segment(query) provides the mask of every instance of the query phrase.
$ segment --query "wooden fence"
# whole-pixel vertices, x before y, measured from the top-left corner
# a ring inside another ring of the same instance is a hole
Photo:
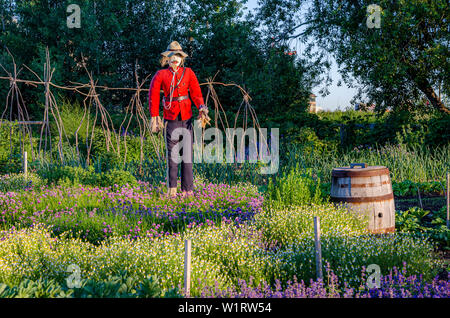
[[[52,82],[55,69],[51,67],[48,48],[42,76],[25,65],[22,65],[36,76],[36,80],[19,79],[18,75],[22,69],[18,70],[13,55],[7,50],[12,62],[12,70],[8,70],[0,63],[0,67],[8,76],[0,76],[0,80],[7,80],[10,84],[5,106],[0,118],[0,127],[6,123],[11,124],[13,120],[12,114],[18,114],[18,119],[14,122],[20,126],[22,154],[25,147],[25,138],[28,137],[31,148],[31,157],[33,161],[37,156],[53,149],[50,127],[50,117],[54,120],[57,130],[57,148],[60,161],[64,163],[63,141],[70,143],[66,134],[58,105],[52,90],[70,91],[75,92],[83,97],[83,114],[75,134],[75,142],[74,146],[77,156],[80,157],[79,143],[79,132],[82,127],[86,127],[86,135],[87,163],[89,164],[91,157],[93,141],[95,136],[94,127],[101,126],[105,141],[107,150],[115,153],[125,162],[127,158],[127,134],[131,121],[135,120],[139,128],[140,146],[140,159],[141,165],[144,158],[144,137],[149,135],[157,156],[156,160],[165,160],[164,153],[156,139],[156,135],[150,133],[150,123],[144,110],[141,93],[148,94],[148,89],[144,86],[148,81],[150,74],[141,81],[135,71],[136,88],[114,88],[98,85],[96,81],[83,62],[83,68],[90,79],[88,83],[70,82],[74,85],[62,86]],[[208,88],[206,96],[205,105],[212,104],[211,110],[214,115],[215,124],[217,128],[225,129],[230,127],[225,112],[214,86],[231,86],[239,89],[242,95],[242,101],[236,114],[234,128],[237,128],[238,118],[242,116],[242,128],[253,127],[259,130],[260,128],[255,110],[250,104],[251,98],[241,86],[233,83],[227,84],[214,81],[217,74],[212,78],[208,78],[206,82],[199,84]],[[125,116],[118,130],[115,129],[109,113],[100,100],[99,90],[108,91],[126,90],[134,93],[125,111]],[[19,84],[36,87],[42,86],[45,99],[44,110],[41,121],[31,121],[25,102],[20,91]],[[38,146],[33,144],[31,125],[37,125],[40,130]],[[123,136],[123,150],[121,146],[121,140]],[[91,122],[91,115],[95,117]],[[117,131],[123,132],[122,136]]]

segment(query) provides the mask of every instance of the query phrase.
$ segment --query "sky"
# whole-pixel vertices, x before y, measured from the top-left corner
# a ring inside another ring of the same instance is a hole
[[[319,91],[322,87],[313,88],[312,92],[317,96],[316,100],[317,106],[324,110],[335,110],[340,109],[342,110],[349,106],[351,106],[350,101],[357,92],[356,89],[347,87],[343,81],[341,86],[337,86],[337,84],[342,78],[338,72],[337,66],[334,60],[332,60],[332,67],[330,71],[330,75],[332,79],[332,84],[328,88],[329,94],[323,97],[319,94]],[[253,10],[258,7],[257,0],[248,0],[247,4],[245,5],[249,10]],[[293,47],[293,50],[297,50],[297,52],[301,52],[301,48],[297,47]]]

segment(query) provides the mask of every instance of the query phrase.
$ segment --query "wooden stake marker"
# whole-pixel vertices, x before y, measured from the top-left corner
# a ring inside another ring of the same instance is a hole
[[[27,151],[24,152],[23,161],[23,170],[25,177],[26,178],[27,178],[28,172],[27,157]]]
[[[314,217],[314,228],[315,242],[316,268],[317,278],[323,279],[322,265],[322,261],[320,235],[321,235],[320,228],[320,218],[318,217]]]
[[[191,272],[191,240],[187,239],[189,240],[185,240],[185,248],[184,269],[184,286],[186,297],[190,297],[190,286],[191,276],[190,278]]]

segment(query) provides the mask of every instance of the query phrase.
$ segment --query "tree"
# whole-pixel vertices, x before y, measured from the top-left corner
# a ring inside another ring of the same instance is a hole
[[[214,0],[216,1],[194,0],[189,5],[190,9],[187,13],[188,28],[186,32],[186,38],[193,37],[193,56],[188,62],[196,71],[198,75],[202,80],[216,75],[216,81],[227,83],[233,82],[240,85],[247,90],[252,99],[251,104],[256,110],[259,118],[262,122],[281,116],[281,122],[286,122],[292,112],[305,112],[313,78],[309,63],[295,56],[289,56],[284,53],[290,49],[285,45],[272,45],[272,40],[264,37],[263,33],[258,29],[259,21],[251,13],[243,18],[242,5],[247,1]],[[222,101],[230,112],[236,112],[242,100],[242,95],[235,89],[216,87]]]
[[[16,59],[19,68],[24,64],[35,70],[38,74],[42,74],[42,66],[45,61],[45,48],[49,48],[52,66],[55,70],[53,82],[63,85],[69,85],[73,82],[88,82],[88,77],[82,65],[84,61],[88,70],[93,73],[99,84],[114,87],[135,87],[134,72],[138,63],[141,76],[155,72],[158,67],[158,55],[162,47],[166,47],[169,40],[177,32],[176,18],[173,14],[177,9],[171,5],[173,1],[164,0],[152,1],[116,0],[87,0],[79,3],[81,10],[81,28],[68,28],[66,19],[69,14],[65,11],[72,1],[46,0],[30,1],[32,0],[14,1],[1,0],[10,3],[1,14],[6,14],[5,26],[0,36],[1,43],[9,48]],[[3,49],[1,55],[2,65],[9,65],[10,59]],[[24,68],[21,77],[31,78],[34,76]],[[27,88],[25,94],[28,100],[32,101],[36,100]],[[124,95],[117,94],[118,98],[115,102],[122,102]],[[11,23],[11,16],[17,17],[17,23]]]
[[[286,2],[292,7],[292,3],[303,4],[305,13],[302,20],[294,26],[290,23],[275,35],[280,39],[285,40],[300,37],[303,41],[309,40],[323,51],[332,53],[339,65],[344,79],[348,84],[355,84],[351,76],[356,79],[359,90],[358,97],[366,94],[369,103],[376,103],[377,109],[381,110],[391,106],[395,108],[418,108],[424,95],[435,109],[444,113],[450,113],[449,108],[444,105],[443,96],[450,96],[449,24],[449,0],[418,0],[402,1],[379,0],[381,24],[379,28],[369,28],[367,22],[373,13],[367,10],[372,1],[362,0],[313,0],[309,1],[291,0]],[[275,7],[278,19],[290,21],[298,11],[289,12],[280,0],[263,0],[260,15],[263,19],[270,20],[269,26],[275,23],[266,13],[268,7]]]
[[[201,82],[217,74],[216,80],[225,83],[233,82],[245,88],[252,98],[251,104],[256,108],[259,118],[282,114],[286,120],[290,112],[305,111],[313,77],[308,61],[284,54],[289,48],[284,44],[273,44],[271,39],[265,38],[259,28],[259,21],[251,14],[243,18],[243,5],[247,0],[170,0],[139,1],[133,0],[86,0],[79,3],[81,10],[81,28],[68,28],[66,22],[66,8],[72,1],[48,0],[0,0],[0,2],[15,4],[0,12],[6,16],[5,31],[0,36],[0,41],[8,47],[14,55],[18,66],[25,64],[42,75],[42,66],[45,61],[45,48],[49,48],[52,67],[56,68],[53,78],[54,82],[61,85],[71,85],[75,82],[86,83],[90,80],[81,64],[84,62],[98,84],[113,87],[135,87],[135,71],[139,65],[138,74],[141,80],[145,76],[154,74],[160,67],[159,62],[160,54],[173,39],[179,41],[185,51],[193,54],[186,60],[186,65],[193,68]],[[242,100],[241,92],[234,88],[216,87],[222,103],[231,114],[236,112]],[[111,105],[127,106],[131,92],[122,91],[102,94],[101,99],[107,109],[111,110]],[[34,103],[34,115],[42,113],[37,107],[43,102],[42,87],[33,88],[28,87],[23,92],[29,106]],[[21,74],[21,78],[34,78],[25,68]],[[1,94],[8,88],[8,82],[4,81],[0,83]],[[1,64],[9,59],[1,50]],[[18,16],[18,23],[12,23],[12,16]],[[74,92],[72,99],[84,97]]]

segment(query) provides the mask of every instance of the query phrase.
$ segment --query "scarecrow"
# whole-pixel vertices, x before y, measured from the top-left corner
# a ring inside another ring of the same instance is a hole
[[[162,68],[168,64],[168,67],[160,70],[153,77],[150,85],[149,96],[149,105],[151,117],[151,129],[152,133],[157,133],[162,130],[164,131],[164,137],[166,145],[166,156],[167,160],[166,173],[166,180],[168,188],[167,195],[171,198],[176,197],[177,193],[178,168],[178,164],[174,159],[172,155],[174,147],[180,142],[182,143],[181,151],[183,156],[181,163],[181,184],[182,196],[184,197],[193,195],[193,129],[191,99],[195,105],[199,110],[199,124],[204,128],[209,122],[208,109],[204,102],[199,83],[195,74],[191,68],[183,66],[185,59],[188,55],[183,51],[180,45],[177,41],[172,41],[165,52],[161,53],[162,57],[160,61]],[[159,116],[160,96],[161,89],[164,94],[162,103],[164,124]],[[189,133],[178,136],[178,131],[172,139],[173,131],[178,128],[185,128],[182,130]]]

